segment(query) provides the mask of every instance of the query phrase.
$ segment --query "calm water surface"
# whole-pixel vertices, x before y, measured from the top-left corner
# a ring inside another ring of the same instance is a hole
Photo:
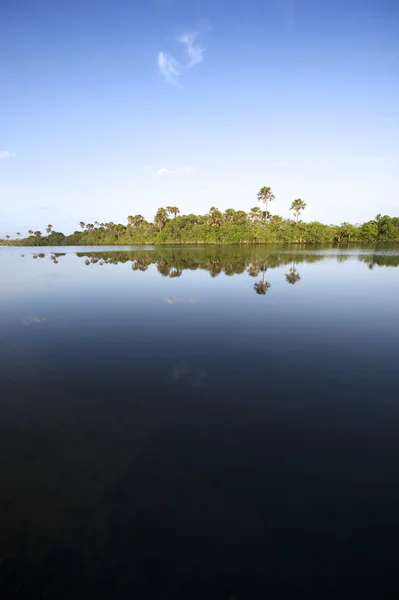
[[[362,597],[366,591],[382,598],[399,589],[398,570],[399,544],[399,247],[320,249],[227,248],[105,249],[70,248],[46,249],[0,249],[0,592],[1,598],[218,599]]]

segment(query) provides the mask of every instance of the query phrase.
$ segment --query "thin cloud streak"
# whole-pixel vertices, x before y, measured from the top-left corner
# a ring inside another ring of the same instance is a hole
[[[205,49],[199,45],[194,43],[197,35],[195,32],[190,34],[184,34],[178,38],[178,42],[184,44],[186,48],[185,48],[189,61],[185,67],[190,68],[198,63],[202,62]]]
[[[193,171],[195,169],[191,166],[187,166],[181,169],[172,170],[165,168],[160,168],[156,173],[156,177],[160,177],[164,174],[170,174],[175,175],[181,173],[188,173]]]
[[[0,160],[6,160],[15,157],[15,153],[12,153],[8,151],[0,151]]]
[[[158,67],[162,75],[166,81],[172,84],[177,84],[180,73],[179,66],[177,62],[174,57],[165,55],[163,52],[159,52],[158,57]]]
[[[161,168],[157,171],[156,176],[157,177],[159,177],[163,175],[164,174],[174,174],[175,172],[175,171],[167,169],[168,168]]]

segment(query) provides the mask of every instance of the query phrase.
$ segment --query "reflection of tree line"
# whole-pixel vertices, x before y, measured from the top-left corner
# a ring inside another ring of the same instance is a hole
[[[77,253],[79,257],[85,258],[86,264],[114,264],[131,262],[133,270],[145,271],[150,265],[155,264],[159,273],[167,277],[180,276],[183,270],[207,270],[213,278],[222,273],[226,275],[242,274],[246,271],[253,277],[262,271],[262,265],[266,264],[268,268],[277,268],[288,264],[305,262],[309,263],[322,261],[325,257],[323,255],[290,253],[272,253],[256,252],[256,249],[241,249],[237,252],[230,248],[224,252],[215,247],[215,250],[204,249],[184,250],[179,249],[176,251],[167,249],[146,251],[144,250],[128,251]]]
[[[375,266],[382,267],[395,267],[399,266],[399,255],[385,255],[376,254],[372,255],[362,255],[358,257],[360,261],[366,263],[371,271]]]
[[[301,263],[310,263],[319,262],[331,256],[306,252],[280,252],[276,251],[266,254],[258,247],[229,247],[225,249],[216,246],[208,248],[186,249],[178,249],[113,251],[77,252],[76,256],[86,259],[85,264],[115,264],[132,262],[132,270],[146,271],[151,264],[156,264],[158,272],[164,276],[173,277],[181,276],[183,270],[206,270],[214,277],[220,274],[231,275],[243,273],[247,270],[249,275],[256,276],[262,269],[262,264],[267,264],[267,268],[276,268],[291,264],[290,273],[295,276],[295,265]],[[358,255],[357,259],[372,268],[376,266],[384,266],[395,267],[399,266],[399,254],[375,254]],[[340,252],[336,257],[337,262],[342,263],[354,256]],[[67,253],[53,253],[49,256],[53,262],[58,262],[58,258]],[[46,257],[44,253],[32,254],[33,259]]]
[[[240,251],[236,252],[230,248],[225,253],[219,249],[213,251],[208,249],[177,251],[167,249],[162,251],[128,251],[77,253],[78,257],[85,258],[85,265],[97,264],[99,265],[124,263],[131,262],[131,268],[135,271],[146,271],[150,265],[155,264],[158,272],[165,277],[174,278],[182,276],[184,270],[207,270],[213,278],[222,273],[229,276],[246,272],[252,277],[257,277],[262,274],[261,279],[254,284],[254,289],[257,295],[265,295],[271,286],[270,282],[265,281],[265,274],[268,269],[278,268],[291,263],[290,271],[285,274],[286,281],[291,284],[297,283],[301,278],[296,269],[296,262],[306,262],[310,263],[323,260],[323,256],[311,254],[300,255],[277,253],[266,256],[262,253]]]
[[[268,269],[278,268],[288,264],[292,265],[285,279],[292,285],[301,279],[296,270],[295,262],[313,262],[323,260],[324,257],[310,254],[303,255],[283,254],[272,254],[265,256],[264,253],[245,252],[235,253],[230,250],[225,253],[218,251],[212,252],[207,249],[180,251],[166,250],[161,252],[155,251],[109,252],[78,253],[78,257],[85,257],[85,265],[95,264],[99,265],[125,263],[130,261],[132,270],[139,271],[146,271],[150,265],[155,264],[158,272],[165,277],[173,278],[180,277],[184,270],[207,270],[212,278],[222,274],[229,276],[246,272],[252,277],[257,277],[262,274],[261,279],[254,284],[254,289],[258,295],[265,295],[272,284],[265,280],[265,274]]]
[[[265,255],[261,248],[240,248],[230,247],[224,250],[219,247],[209,248],[195,249],[177,249],[118,251],[81,252],[76,254],[79,258],[85,258],[85,265],[96,264],[100,265],[126,263],[130,262],[132,270],[145,272],[150,265],[156,265],[157,270],[162,276],[172,278],[181,277],[184,270],[207,270],[213,278],[222,273],[228,276],[245,273],[252,277],[258,277],[260,273],[262,278],[254,284],[254,291],[259,295],[265,295],[271,285],[265,278],[266,270],[291,265],[285,276],[286,281],[293,286],[302,279],[297,269],[297,263],[311,263],[323,261],[327,255],[313,253],[283,252],[274,252]],[[375,266],[386,266],[395,267],[399,266],[399,255],[358,255],[358,260],[367,264],[371,270]],[[349,259],[350,255],[341,253],[336,256],[337,262],[341,263]],[[50,257],[54,264],[58,264],[58,258],[65,253],[53,253]],[[33,259],[44,258],[45,254],[33,254]]]

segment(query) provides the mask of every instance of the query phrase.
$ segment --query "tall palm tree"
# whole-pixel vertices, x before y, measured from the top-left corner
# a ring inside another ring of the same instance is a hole
[[[164,208],[159,208],[154,218],[155,225],[157,226],[159,232],[160,232],[168,220],[168,213],[166,209]]]
[[[223,216],[220,210],[214,206],[212,206],[209,211],[209,217],[208,221],[211,226],[220,226],[223,221]]]
[[[30,236],[33,235],[33,230],[29,229],[31,230],[28,230],[28,233]]]
[[[294,214],[296,217],[296,221],[298,224],[298,219],[301,213],[305,208],[306,207],[306,203],[301,199],[297,199],[293,201],[291,205],[290,210],[293,210]]]
[[[85,228],[85,224],[82,220],[79,224],[79,225],[83,230]]]
[[[20,232],[16,232],[16,236],[19,238],[21,235],[21,233]]]
[[[5,237],[8,241],[10,239],[10,235],[6,235]]]
[[[47,228],[46,229],[47,234],[50,235],[52,231],[53,227],[51,224],[48,224]]]
[[[143,224],[145,219],[144,218],[142,215],[137,215],[133,216],[131,215],[129,216],[128,217],[128,224],[132,227],[139,227]]]
[[[173,214],[175,218],[180,212],[179,208],[175,206],[167,206],[166,209],[169,214]]]
[[[265,205],[265,213],[266,225],[268,222],[268,203],[274,200],[275,196],[272,192],[270,187],[266,186],[263,186],[258,193],[257,198],[259,202],[263,202]]]

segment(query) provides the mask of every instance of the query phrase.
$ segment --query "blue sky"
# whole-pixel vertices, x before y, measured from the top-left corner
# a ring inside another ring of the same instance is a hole
[[[51,0],[4,0],[0,9],[1,120],[0,125],[0,235],[41,228],[52,222],[56,230],[73,231],[80,220],[126,222],[127,215],[140,213],[151,220],[158,206],[177,205],[184,212],[207,212],[210,206],[250,209],[255,204],[259,187],[270,184],[276,196],[270,212],[289,217],[289,204],[299,196],[308,203],[303,219],[330,223],[367,221],[379,212],[399,216],[399,3],[395,0],[248,0],[244,1],[208,0],[71,0],[62,3]]]

